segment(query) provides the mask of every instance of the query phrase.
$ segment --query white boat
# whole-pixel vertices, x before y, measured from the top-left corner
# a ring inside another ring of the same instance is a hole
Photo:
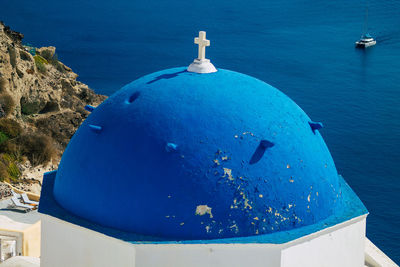
[[[357,48],[366,48],[372,46],[373,46],[376,44],[376,40],[368,33],[367,34],[368,28],[368,5],[367,3],[365,19],[364,24],[364,33],[359,40],[355,43]]]
[[[364,34],[359,41],[356,42],[356,47],[365,48],[372,46],[376,44],[376,41],[370,34],[366,33],[368,34]]]

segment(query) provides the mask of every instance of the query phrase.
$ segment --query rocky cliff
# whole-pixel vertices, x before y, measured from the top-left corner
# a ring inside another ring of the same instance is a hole
[[[89,113],[84,109],[85,105],[91,105],[95,106],[101,103],[106,97],[95,93],[86,85],[76,80],[78,75],[58,60],[55,47],[36,48],[28,46],[22,44],[23,35],[12,30],[0,22],[0,180],[10,182],[19,185],[32,183],[30,178],[39,178],[43,172],[56,168],[60,158],[69,140],[79,126]]]

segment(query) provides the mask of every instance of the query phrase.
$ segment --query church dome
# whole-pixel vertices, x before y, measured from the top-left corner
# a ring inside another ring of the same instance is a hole
[[[173,68],[147,75],[127,85],[110,97],[92,112],[72,138],[62,158],[54,185],[54,197],[63,208],[75,215],[104,226],[132,233],[177,240],[209,239],[252,236],[290,230],[317,223],[335,214],[341,204],[339,178],[332,157],[317,128],[320,124],[314,124],[301,108],[279,90],[259,80],[243,74],[221,69],[213,73],[202,74],[189,72],[184,68]]]

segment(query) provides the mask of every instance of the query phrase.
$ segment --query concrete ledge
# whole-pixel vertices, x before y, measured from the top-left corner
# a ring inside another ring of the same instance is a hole
[[[365,238],[365,266],[370,267],[400,267],[396,263],[391,260],[388,256],[377,247],[367,238]]]

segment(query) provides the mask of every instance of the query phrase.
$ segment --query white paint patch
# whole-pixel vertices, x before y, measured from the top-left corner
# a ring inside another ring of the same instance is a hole
[[[209,214],[210,218],[213,218],[212,212],[212,208],[207,206],[208,205],[199,205],[196,207],[196,211],[195,214],[201,216],[206,215],[204,214]]]
[[[227,177],[228,179],[232,181],[233,179],[234,181],[232,174],[232,170],[228,168],[224,168],[223,167],[224,173],[223,177]]]

